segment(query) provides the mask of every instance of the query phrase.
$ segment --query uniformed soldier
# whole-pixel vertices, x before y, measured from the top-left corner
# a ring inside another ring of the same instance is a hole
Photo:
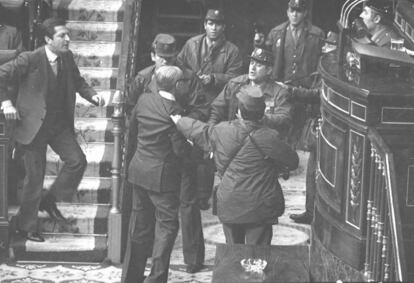
[[[278,130],[281,135],[286,137],[287,132],[291,125],[292,116],[291,115],[291,105],[288,101],[289,94],[287,90],[279,85],[271,78],[272,66],[274,61],[272,53],[262,48],[255,48],[250,57],[249,74],[244,74],[229,81],[223,90],[213,102],[211,108],[211,112],[209,120],[209,124],[217,124],[222,121],[230,121],[236,118],[238,107],[238,101],[236,95],[241,89],[251,86],[259,86],[261,90],[264,94],[266,107],[264,116],[262,122],[271,128]]]
[[[130,95],[127,100],[128,109],[131,110],[135,105],[138,99],[139,95],[145,92],[152,91],[152,92],[157,91],[153,78],[155,70],[164,65],[171,65],[175,64],[178,52],[176,48],[176,40],[172,35],[160,33],[156,35],[153,42],[151,46],[151,58],[154,64],[139,71],[129,87],[130,89],[129,93]]]
[[[311,24],[308,19],[310,4],[308,0],[289,0],[287,12],[288,21],[272,29],[269,33],[265,44],[270,47],[273,52],[275,59],[273,70],[273,75],[276,80],[290,85],[295,87],[312,88],[315,80],[313,74],[316,74],[319,59],[322,53],[323,40],[325,37],[324,32],[319,28]],[[292,146],[296,148],[307,118],[306,104],[297,100],[293,100],[293,126],[289,135],[289,141]],[[309,224],[312,220],[313,211],[307,211],[301,214],[291,215],[291,218],[296,222]],[[307,180],[307,191],[309,186],[314,186],[314,182]],[[308,206],[313,208],[313,202]]]
[[[366,3],[360,16],[364,23],[365,27],[369,34],[369,36],[364,38],[360,40],[362,42],[375,44],[381,47],[391,47],[391,39],[395,39],[399,38],[398,34],[393,30],[391,26],[392,14],[392,2],[385,0],[370,0],[366,2]]]
[[[221,10],[209,9],[206,14],[204,22],[205,33],[191,38],[187,41],[177,57],[177,65],[181,67],[186,74],[192,74],[193,82],[190,87],[189,95],[184,106],[187,116],[204,121],[208,119],[210,105],[226,83],[232,78],[240,74],[242,69],[242,60],[238,47],[226,39],[224,34],[225,28],[224,15]],[[180,209],[184,260],[187,272],[192,273],[199,271],[203,266],[205,251],[203,234],[202,230],[200,209],[209,209],[209,201],[213,179],[213,165],[202,159],[203,152],[196,147],[193,152],[194,163],[185,165],[182,178],[181,197]]]

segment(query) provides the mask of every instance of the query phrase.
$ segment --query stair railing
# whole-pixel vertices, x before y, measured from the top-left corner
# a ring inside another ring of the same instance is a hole
[[[375,281],[404,281],[406,278],[406,272],[400,213],[399,209],[396,178],[393,155],[391,151],[379,133],[374,129],[369,129],[368,135],[371,145],[370,171],[369,192],[367,206],[367,215],[366,248],[364,270],[365,279],[370,282]]]
[[[114,153],[112,164],[112,197],[111,201],[112,207],[110,211],[108,227],[108,259],[114,263],[120,263],[122,259],[126,238],[125,225],[127,228],[129,218],[124,219],[123,206],[124,199],[131,199],[124,197],[124,193],[126,184],[125,180],[127,164],[126,163],[126,153],[125,146],[128,142],[128,137],[125,127],[125,108],[124,110],[125,97],[128,96],[128,84],[135,74],[137,66],[137,58],[138,38],[140,23],[142,0],[124,0],[124,17],[121,48],[121,54],[118,73],[117,84],[118,91],[116,91],[112,100],[112,104],[114,107],[114,111],[112,117],[113,126],[112,131],[114,135]]]

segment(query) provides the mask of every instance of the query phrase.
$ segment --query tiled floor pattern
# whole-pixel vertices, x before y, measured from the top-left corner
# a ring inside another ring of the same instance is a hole
[[[4,264],[0,265],[0,283],[7,283],[114,283],[119,282],[121,274],[121,268],[118,266],[107,266],[88,264],[77,265],[73,264],[49,264],[43,263],[29,264],[17,263],[8,265]],[[280,245],[300,245],[307,244],[309,229],[309,225],[299,225],[295,224],[289,219],[289,215],[303,210],[305,201],[304,188],[304,164],[306,164],[306,155],[301,154],[301,169],[287,181],[281,181],[286,199],[286,210],[284,215],[279,218],[279,224],[274,226],[274,236],[271,244]],[[206,211],[202,214],[206,247],[205,268],[200,272],[196,274],[189,274],[184,271],[185,267],[183,264],[181,235],[179,234],[172,253],[169,280],[169,282],[180,283],[200,283],[211,282],[215,253],[215,243],[224,243],[224,237],[219,221],[215,216],[211,215],[211,211]],[[146,272],[150,272],[148,268]]]

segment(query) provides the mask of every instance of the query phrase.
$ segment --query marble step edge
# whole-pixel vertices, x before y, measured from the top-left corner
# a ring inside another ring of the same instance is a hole
[[[87,165],[85,169],[84,176],[91,177],[111,177],[112,164],[113,156],[113,143],[93,142],[89,143],[85,142],[81,142],[80,145],[82,150],[86,157]],[[53,150],[48,147],[46,159],[46,175],[57,175],[62,168],[63,164],[59,157]]]
[[[112,125],[111,118],[100,117],[98,118],[79,117],[75,117],[74,124],[76,130],[84,131],[87,130],[99,131],[102,132],[107,131],[111,131],[112,129]]]
[[[67,221],[57,221],[52,218],[45,212],[39,212],[38,219],[38,227],[41,227],[40,230],[47,233],[62,233],[85,234],[108,234],[108,220],[110,209],[110,205],[96,204],[62,203],[57,203],[57,206]]]
[[[91,87],[103,89],[116,89],[117,85],[118,72],[118,68],[91,67],[79,67],[80,74]]]
[[[79,41],[96,41],[121,42],[122,38],[123,22],[99,22],[77,21],[67,21],[67,26],[71,31],[71,39]]]
[[[80,74],[85,78],[85,79],[89,77],[92,78],[97,78],[104,79],[115,78],[116,80],[118,73],[118,68],[106,67],[79,67]]]
[[[57,202],[57,207],[67,219],[85,219],[108,218],[109,213],[110,209],[110,204],[93,204],[77,203],[73,203]],[[38,218],[43,219],[50,218],[48,214],[44,211],[40,211],[38,217]]]
[[[78,262],[80,258],[84,262],[100,262],[106,258],[108,246],[108,240],[107,235],[81,234],[59,233],[44,233],[45,242],[40,243],[31,241],[27,241],[18,236],[14,237],[11,244],[10,257],[19,261],[24,260],[51,261]]]
[[[119,63],[120,53],[121,47],[119,42],[100,42],[94,41],[92,42],[84,41],[71,42],[71,49],[73,53],[76,64],[80,67],[113,68],[119,67]]]
[[[101,163],[102,161],[107,162],[112,162],[113,143],[100,142],[91,142],[86,144],[81,144],[81,148],[86,156],[88,163]],[[59,160],[60,162],[59,156],[48,146],[47,153],[47,162],[51,162]],[[110,159],[104,160],[105,156]],[[53,160],[50,158],[53,157]]]
[[[82,203],[86,203],[105,204],[109,203],[111,199],[112,187],[112,177],[88,177],[83,177],[73,198],[72,202]],[[45,176],[44,185],[44,189],[48,189],[57,177],[49,175]]]
[[[70,49],[75,55],[88,56],[94,56],[98,57],[109,56],[119,55],[121,50],[121,43],[119,42],[92,41],[90,42],[84,41],[70,41]]]

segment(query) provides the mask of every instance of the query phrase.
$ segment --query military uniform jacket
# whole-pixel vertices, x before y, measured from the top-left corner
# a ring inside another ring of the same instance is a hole
[[[288,99],[289,95],[288,91],[284,88],[280,86],[270,79],[260,86],[265,96],[266,109],[265,110],[265,115],[263,119],[264,124],[271,128],[278,130],[281,134],[285,134],[291,125],[292,115],[291,111],[292,107]],[[236,95],[240,90],[243,87],[247,86],[250,82],[248,75],[242,75],[229,81],[222,91],[213,102],[211,105],[211,111],[209,120],[209,124],[216,124],[222,121],[230,121],[236,118],[236,116],[238,109],[238,100]]]
[[[212,149],[217,170],[222,177],[217,193],[217,215],[222,223],[253,223],[270,224],[277,223],[277,207],[281,201],[276,190],[280,190],[280,185],[277,178],[278,173],[275,167],[279,165],[294,170],[298,165],[298,155],[283,140],[278,132],[255,122],[236,119],[237,120],[222,122],[216,125],[210,125],[184,116],[177,122],[177,127],[185,136],[204,149],[208,148]],[[251,133],[257,145],[273,162],[266,160],[247,136]],[[230,159],[230,164],[225,168]]]
[[[186,72],[191,71],[194,79],[194,82],[190,90],[191,94],[186,105],[190,114],[193,110],[202,112],[197,118],[205,120],[208,118],[208,107],[224,86],[229,80],[241,74],[243,62],[237,46],[223,38],[213,47],[209,54],[202,54],[202,49],[206,39],[206,34],[202,34],[189,39],[186,43],[177,57],[177,64]],[[210,85],[205,86],[197,81],[199,74],[212,74],[214,79]],[[202,108],[201,110],[196,108]]]
[[[396,32],[390,27],[385,25],[383,25],[383,28],[379,30],[375,33],[372,35],[371,40],[379,46],[382,47],[386,47],[390,48],[391,44],[391,39],[395,39],[400,38]]]
[[[181,175],[181,165],[182,159],[189,150],[188,145],[182,135],[180,135],[169,115],[181,113],[181,109],[177,102],[164,98],[157,93],[144,93],[139,97],[136,105],[131,114],[137,120],[137,147],[134,155],[129,165],[128,174],[128,178],[129,182],[136,184],[148,190],[159,192],[178,191],[180,187]]]
[[[140,95],[145,92],[156,92],[157,90],[155,83],[156,82],[151,82],[153,81],[153,77],[155,70],[155,65],[151,65],[151,66],[145,68],[138,72],[138,73],[130,84],[129,87],[129,94],[127,102],[128,106],[132,109],[135,105],[137,102],[139,95]]]
[[[269,33],[265,44],[272,50],[274,57],[273,77],[278,81],[286,82],[287,81],[293,81],[293,85],[310,88],[312,83],[312,78],[307,77],[312,73],[317,71],[317,67],[321,53],[324,35],[323,31],[317,27],[310,24],[306,24],[296,44],[293,42],[287,41],[288,36],[289,22],[286,22],[272,29]],[[286,54],[289,50],[290,57],[287,58]]]
[[[9,100],[15,101],[13,97],[8,97],[7,92],[7,86],[9,81],[18,80],[18,91],[15,106],[20,114],[21,120],[18,120],[14,131],[14,137],[18,143],[29,144],[33,139],[42,125],[46,115],[46,97],[48,93],[48,85],[50,63],[48,61],[46,54],[45,47],[41,47],[33,51],[21,53],[17,58],[0,66],[0,101]],[[69,51],[61,55],[62,63],[62,77],[65,78],[66,91],[64,93],[64,102],[63,102],[65,114],[73,131],[74,112],[76,96],[76,92],[86,99],[93,103],[92,97],[96,93],[85,81],[81,76],[78,68],[73,58],[73,54]]]

